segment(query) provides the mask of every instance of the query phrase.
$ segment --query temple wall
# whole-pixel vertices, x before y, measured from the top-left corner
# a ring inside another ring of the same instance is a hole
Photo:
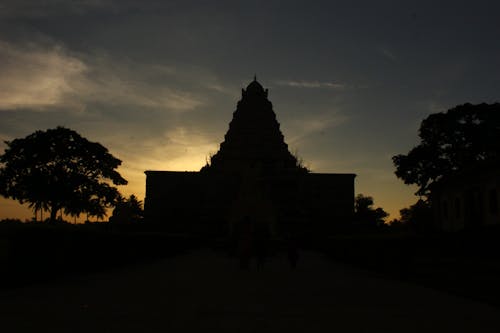
[[[263,219],[262,212],[274,223],[273,229],[283,233],[288,223],[297,223],[312,230],[332,231],[336,225],[350,222],[353,214],[354,200],[354,174],[307,174],[297,177],[286,176],[276,177],[257,185],[246,194],[255,199],[243,203],[241,197],[241,189],[245,187],[244,179],[210,173],[194,172],[147,171],[145,207],[146,218],[149,222],[158,224],[168,230],[176,232],[225,232],[231,229],[231,223],[235,223],[242,215],[255,213],[255,219]],[[258,208],[247,208],[252,205]]]
[[[305,179],[305,184],[303,184],[303,199],[308,211],[310,223],[326,231],[339,225],[352,222],[352,218],[354,213],[354,184],[355,174],[320,174],[310,173]]]

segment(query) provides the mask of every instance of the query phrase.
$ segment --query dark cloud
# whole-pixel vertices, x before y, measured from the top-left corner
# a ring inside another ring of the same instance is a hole
[[[131,8],[139,8],[140,6],[137,2],[124,0],[123,1],[111,0],[47,0],[43,1],[25,0],[4,0],[0,6],[0,16],[6,18],[14,19],[19,18],[33,18],[56,17],[66,15],[85,15],[94,14],[98,12],[108,12],[117,13],[125,11]]]

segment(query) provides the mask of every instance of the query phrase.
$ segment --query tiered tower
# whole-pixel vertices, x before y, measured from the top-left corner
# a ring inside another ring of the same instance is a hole
[[[242,90],[242,99],[237,103],[237,108],[229,125],[229,129],[226,134],[218,152],[211,159],[211,164],[207,168],[215,172],[236,173],[247,173],[249,168],[257,170],[261,173],[274,173],[301,169],[298,165],[297,160],[289,151],[275,114],[271,103],[268,99],[268,90],[263,88],[254,76],[254,80],[246,88]]]

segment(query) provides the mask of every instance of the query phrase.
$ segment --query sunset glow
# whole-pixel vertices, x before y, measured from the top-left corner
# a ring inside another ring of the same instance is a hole
[[[269,95],[288,146],[313,172],[356,173],[355,192],[375,197],[375,203],[396,218],[399,210],[416,202],[415,190],[396,178],[390,157],[408,151],[418,143],[417,131],[421,120],[428,115],[467,102],[498,102],[500,60],[496,22],[497,5],[471,7],[438,5],[429,2],[411,6],[368,3],[358,6],[323,2],[305,5],[298,2],[234,3],[218,8],[209,3],[173,2],[169,4],[119,4],[114,1],[76,2],[62,6],[57,1],[2,4],[0,48],[0,152],[6,147],[3,141],[25,136],[37,130],[63,126],[73,129],[90,140],[99,142],[123,162],[119,170],[130,184],[119,188],[123,195],[135,194],[143,201],[145,189],[145,170],[199,170],[219,147],[242,91],[256,73]],[[0,201],[0,218],[31,218],[34,212],[3,197]]]

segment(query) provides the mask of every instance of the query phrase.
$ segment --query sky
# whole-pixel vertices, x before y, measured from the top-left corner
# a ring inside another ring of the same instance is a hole
[[[200,170],[210,154],[218,150],[244,87],[257,75],[259,82],[267,89],[290,150],[299,155],[313,172],[356,173],[355,192],[373,196],[376,205],[391,213],[390,219],[398,217],[399,210],[416,202],[415,189],[395,177],[391,157],[408,151],[419,143],[418,130],[421,121],[429,114],[445,111],[460,103],[500,102],[500,1],[206,1],[48,0],[44,1],[0,0],[0,154],[6,147],[4,141],[26,136],[37,130],[64,126],[75,130],[90,140],[99,142],[124,163],[118,170],[130,183],[118,189],[125,195],[135,194],[143,200],[145,191],[145,170]],[[32,218],[33,212],[16,202],[0,198],[0,218]]]

